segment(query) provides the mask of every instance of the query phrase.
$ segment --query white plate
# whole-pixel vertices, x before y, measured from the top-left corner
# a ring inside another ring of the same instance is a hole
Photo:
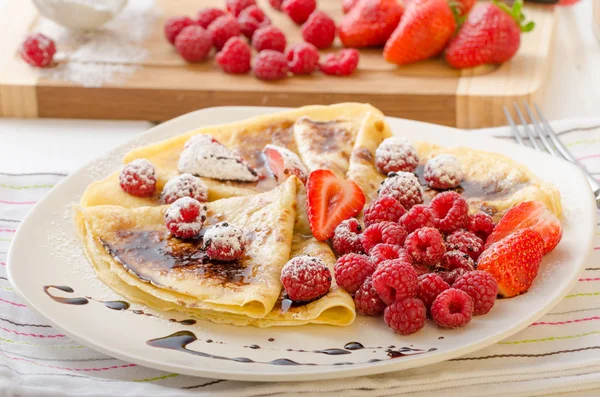
[[[75,238],[69,206],[77,201],[89,183],[119,168],[122,155],[131,148],[161,140],[200,126],[228,122],[278,110],[271,108],[247,107],[223,107],[196,111],[160,125],[69,176],[38,203],[23,222],[14,238],[8,258],[8,272],[11,282],[32,308],[48,319],[53,325],[74,339],[108,355],[145,366],[189,375],[251,381],[311,380],[373,374],[431,364],[475,351],[516,333],[546,313],[572,288],[584,267],[584,262],[591,249],[596,216],[595,204],[586,180],[578,168],[566,162],[505,142],[445,127],[394,118],[387,119],[395,132],[414,139],[431,141],[443,145],[459,145],[502,153],[526,165],[540,177],[555,184],[561,192],[565,218],[563,239],[556,249],[544,259],[538,276],[529,292],[513,299],[500,300],[488,315],[474,318],[468,326],[458,330],[442,330],[429,323],[417,334],[406,337],[396,335],[387,328],[381,318],[358,317],[354,324],[348,327],[317,326],[281,327],[263,329],[212,324],[202,320],[192,327],[169,322],[169,318],[184,318],[168,313],[153,317],[136,315],[130,311],[114,311],[95,301],[80,306],[57,303],[44,293],[43,286],[50,284],[71,286],[75,292],[70,294],[54,290],[56,296],[91,296],[99,300],[120,298],[100,282],[85,259]],[[198,338],[188,349],[229,358],[245,357],[261,363],[246,363],[198,356],[179,351],[161,349],[147,345],[148,340],[165,336],[181,330],[192,331]],[[367,348],[344,355],[330,355],[313,352],[320,349],[341,348],[349,341],[359,341]],[[424,350],[420,353],[391,359],[385,350],[391,345]],[[281,358],[318,365],[273,365],[264,363]],[[249,345],[258,345],[262,349],[250,349]],[[331,365],[340,362],[353,363],[346,365]],[[206,343],[210,339],[221,343]],[[375,358],[383,361],[367,362]],[[133,304],[131,309],[141,309]]]

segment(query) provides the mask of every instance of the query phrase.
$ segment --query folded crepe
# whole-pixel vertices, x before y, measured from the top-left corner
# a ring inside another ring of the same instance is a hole
[[[464,178],[458,190],[468,202],[471,213],[483,211],[489,214],[497,221],[513,206],[521,202],[535,200],[542,202],[560,218],[562,209],[559,192],[552,184],[542,181],[526,167],[503,155],[464,147],[443,147],[427,142],[413,142],[417,150],[419,158],[419,166],[416,171],[422,185],[426,185],[423,175],[423,168],[429,159],[441,154],[450,154],[455,156],[461,161]],[[368,121],[370,115],[365,118],[365,125],[370,127],[361,129],[356,138],[356,142],[349,161],[348,179],[354,180],[362,189],[366,197],[367,205],[377,197],[379,186],[386,176],[378,171],[375,165],[376,150],[384,139],[396,135],[401,135],[401,131],[397,131],[393,134],[387,125],[380,129],[374,128],[375,123]],[[424,198],[426,203],[439,192],[424,187]]]
[[[180,157],[186,143],[191,138],[198,135],[210,135],[246,162],[259,175],[259,180],[246,182],[208,178],[201,178],[208,187],[208,195],[209,201],[230,197],[250,195],[266,191],[276,187],[278,183],[267,167],[262,151],[266,144],[274,144],[288,149],[297,154],[306,166],[309,172],[321,168],[329,169],[341,177],[345,176],[349,166],[349,159],[353,149],[356,137],[363,129],[375,128],[370,124],[375,122],[383,129],[385,125],[384,116],[379,110],[367,104],[344,103],[328,106],[309,106],[287,111],[255,117],[237,122],[214,126],[204,127],[184,133],[158,143],[132,150],[124,158],[124,164],[142,158],[151,162],[156,169],[157,187],[154,197],[140,198],[125,193],[119,186],[119,169],[103,180],[92,183],[85,192],[80,202],[83,207],[109,204],[132,208],[143,206],[160,205],[160,193],[168,180],[180,174],[179,163]]]
[[[238,261],[227,263],[210,261],[201,249],[202,240],[181,240],[171,236],[164,225],[164,215],[168,206],[129,208],[110,205],[77,208],[75,216],[76,223],[83,242],[86,255],[101,279],[122,296],[161,311],[174,310],[213,322],[264,327],[276,325],[298,325],[308,323],[348,325],[355,319],[353,299],[334,283],[326,296],[304,305],[288,307],[284,302],[280,280],[281,269],[291,256],[310,255],[320,258],[333,270],[335,256],[327,244],[318,242],[306,234],[308,223],[303,207],[304,203],[297,204],[298,199],[304,200],[305,194],[304,188],[297,178],[291,177],[276,189],[247,197],[228,198],[207,203],[207,226],[220,222],[227,222],[244,229],[249,242],[244,257]]]

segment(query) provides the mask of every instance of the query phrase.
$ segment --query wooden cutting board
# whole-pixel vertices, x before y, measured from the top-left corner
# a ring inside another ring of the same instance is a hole
[[[359,70],[351,77],[329,77],[316,72],[311,76],[297,76],[276,82],[261,82],[250,75],[235,76],[222,73],[214,64],[213,58],[203,63],[192,65],[184,63],[162,36],[163,21],[172,15],[192,14],[204,6],[221,4],[221,0],[156,0],[155,5],[160,13],[144,45],[150,54],[137,71],[120,84],[107,84],[98,88],[87,88],[68,82],[42,79],[37,70],[24,63],[17,54],[18,46],[40,17],[30,0],[8,2],[0,18],[0,117],[39,117],[166,120],[203,107],[231,105],[295,106],[353,101],[371,103],[388,115],[465,128],[475,128],[506,124],[501,107],[515,101],[533,99],[545,81],[555,21],[554,7],[528,4],[525,8],[525,14],[537,24],[533,32],[523,35],[521,47],[516,57],[506,64],[459,71],[448,67],[442,59],[435,59],[404,67],[396,67],[383,61],[380,49],[362,50]],[[289,44],[301,41],[300,29],[283,14],[273,11],[264,0],[258,0],[275,24],[286,32]],[[319,7],[339,20],[341,13],[340,0],[320,0]]]

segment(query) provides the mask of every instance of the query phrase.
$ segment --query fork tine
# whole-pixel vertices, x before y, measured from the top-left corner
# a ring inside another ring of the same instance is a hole
[[[544,130],[540,123],[535,116],[531,108],[526,101],[524,105],[537,135],[538,135],[542,142],[544,147],[553,155],[559,157],[563,157],[551,143],[544,132]]]
[[[531,131],[529,128],[527,121],[525,120],[523,115],[517,103],[515,101],[513,104],[518,116],[527,135],[529,139],[529,140],[535,149],[539,151],[543,151],[543,150],[539,145],[536,140]]]
[[[525,146],[522,138],[513,119],[507,109],[504,105],[503,110],[508,121],[511,127],[511,131],[518,144]]]
[[[565,158],[575,163],[578,163],[576,159],[572,154],[562,143],[558,138],[556,134],[552,129],[547,121],[541,112],[538,106],[534,102],[534,106],[541,121],[545,129],[556,148]]]

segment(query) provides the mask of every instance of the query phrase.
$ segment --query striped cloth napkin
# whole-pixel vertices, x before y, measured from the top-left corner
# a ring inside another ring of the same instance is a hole
[[[67,174],[56,173],[4,173],[0,176],[0,396],[56,396],[185,396],[299,396],[316,395],[373,396],[403,395],[418,396],[509,396],[543,395],[596,388],[600,388],[600,287],[600,225],[597,232],[594,251],[578,284],[550,313],[521,332],[499,343],[470,355],[427,367],[374,376],[329,381],[286,383],[253,383],[197,378],[158,371],[107,357],[70,339],[48,325],[26,307],[7,281],[5,267],[6,255],[11,239],[21,220],[37,201]],[[554,124],[562,140],[589,169],[600,177],[600,119],[558,122]],[[511,140],[506,128],[477,132]]]

